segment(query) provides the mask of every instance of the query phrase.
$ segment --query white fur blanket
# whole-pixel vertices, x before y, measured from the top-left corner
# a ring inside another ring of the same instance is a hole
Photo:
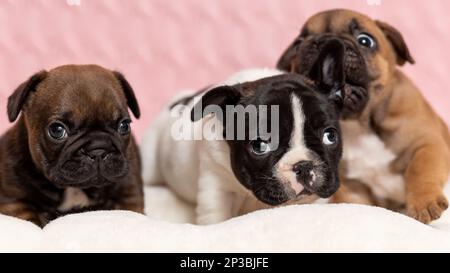
[[[427,226],[403,215],[380,208],[356,205],[341,205],[321,204],[292,206],[259,211],[218,224],[209,226],[198,226],[186,223],[192,221],[194,214],[192,206],[180,201],[167,190],[159,187],[146,188],[146,198],[147,216],[125,211],[101,211],[65,216],[50,223],[43,230],[31,223],[10,217],[0,215],[0,251],[66,251],[70,252],[89,251],[150,251],[181,252],[206,251],[255,252],[320,251],[450,251],[450,213],[447,211],[442,218]],[[446,196],[450,196],[450,187],[447,186]]]

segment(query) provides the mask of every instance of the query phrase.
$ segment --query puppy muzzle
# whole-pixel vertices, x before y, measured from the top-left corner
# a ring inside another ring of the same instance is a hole
[[[57,169],[57,173],[54,180],[58,187],[68,187],[68,186],[81,188],[100,187],[119,182],[127,175],[129,169],[127,159],[120,150],[119,145],[109,136],[105,134],[91,135],[86,139],[79,140],[71,145],[71,147],[67,148]]]
[[[310,195],[315,194],[322,198],[327,198],[337,191],[340,183],[331,177],[328,177],[327,172],[320,166],[315,165],[313,161],[302,160],[297,163],[293,166],[292,170],[296,175],[296,181],[293,183],[297,183],[302,186],[302,190],[297,194],[297,198],[303,195]]]

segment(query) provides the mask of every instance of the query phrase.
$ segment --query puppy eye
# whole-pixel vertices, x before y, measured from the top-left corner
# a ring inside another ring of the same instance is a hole
[[[59,122],[53,122],[55,123],[51,123],[48,128],[48,135],[52,138],[56,140],[62,140],[66,138],[67,138],[67,130],[64,124],[63,124]]]
[[[268,142],[260,139],[256,139],[258,140],[251,141],[250,144],[251,149],[252,153],[256,154],[257,155],[262,155],[267,153],[271,151],[270,146]]]
[[[376,46],[375,40],[369,35],[365,33],[362,33],[357,36],[357,40],[360,45],[364,47],[372,49],[373,48]]]
[[[328,128],[324,130],[322,141],[323,143],[324,144],[328,146],[336,144],[338,140],[338,134],[336,129],[331,127]]]
[[[122,121],[121,121],[118,127],[118,132],[123,135],[129,134],[131,130],[131,126],[130,125],[131,121],[129,120],[124,120]]]

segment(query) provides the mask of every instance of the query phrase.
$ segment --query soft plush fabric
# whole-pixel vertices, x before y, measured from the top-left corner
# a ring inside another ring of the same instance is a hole
[[[60,218],[47,225],[43,230],[28,222],[5,216],[0,216],[0,251],[64,251],[68,252],[91,251],[143,251],[159,252],[208,251],[219,252],[223,251],[240,252],[254,251],[258,252],[319,251],[450,251],[450,214],[448,210],[441,219],[428,226],[403,215],[380,208],[359,205],[333,204],[298,205],[258,211],[219,224],[208,226],[198,226],[186,223],[193,220],[193,208],[175,197],[163,187],[146,188],[147,213],[151,216],[147,216],[125,211],[102,211],[71,215]],[[447,187],[447,196],[450,196],[450,187]]]

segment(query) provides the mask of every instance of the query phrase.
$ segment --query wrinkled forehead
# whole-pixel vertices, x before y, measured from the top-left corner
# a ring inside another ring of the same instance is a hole
[[[309,125],[313,128],[319,128],[325,125],[331,125],[338,122],[339,118],[338,110],[337,110],[335,105],[324,95],[320,94],[317,90],[313,92],[296,92],[295,95],[298,96],[301,103],[302,109],[303,114],[308,118]]]
[[[254,105],[258,111],[258,117],[263,118],[267,117],[270,122],[274,117],[278,117],[280,126],[290,127],[289,123],[293,122],[293,115],[311,116],[315,117],[314,122],[319,126],[323,123],[330,120],[338,119],[336,110],[332,104],[327,100],[326,96],[322,94],[318,91],[300,81],[292,80],[288,76],[279,80],[265,80],[254,86],[253,95],[247,98],[244,105]],[[275,106],[279,109],[277,113],[273,112]],[[267,109],[267,112],[261,111]],[[293,111],[294,108],[299,111]],[[267,106],[267,108],[261,107],[262,106]]]
[[[372,19],[362,14],[355,12],[344,10],[334,10],[320,13],[310,18],[305,24],[302,30],[302,34],[306,35],[326,33],[351,33],[356,29],[362,31],[372,31],[378,28]]]
[[[301,75],[292,73],[283,74],[264,78],[255,81],[243,83],[238,85],[237,88],[240,89],[244,100],[253,103],[269,103],[273,101],[278,101],[285,98],[287,93],[291,92],[295,90],[308,90],[313,85],[312,81]]]
[[[100,78],[82,79],[74,77],[64,79],[60,78],[55,79],[50,77],[39,85],[33,97],[30,101],[36,113],[41,115],[41,118],[51,119],[52,118],[60,118],[73,120],[82,122],[107,121],[114,121],[128,114],[124,95],[119,84],[112,80],[105,80]]]

